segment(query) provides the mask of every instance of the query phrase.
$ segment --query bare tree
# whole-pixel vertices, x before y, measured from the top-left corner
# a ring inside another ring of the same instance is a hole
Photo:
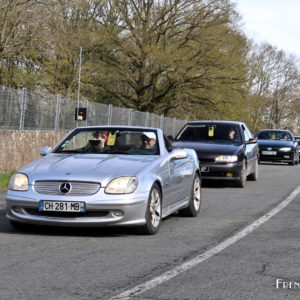
[[[250,68],[248,86],[248,100],[251,117],[253,121],[252,125],[252,129],[257,130],[262,127],[275,128],[293,128],[292,124],[295,117],[295,107],[299,100],[299,83],[300,77],[296,57],[286,55],[283,51],[278,51],[275,47],[265,43],[259,46],[255,45],[249,60]]]

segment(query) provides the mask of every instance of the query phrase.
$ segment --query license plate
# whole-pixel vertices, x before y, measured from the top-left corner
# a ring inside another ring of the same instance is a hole
[[[84,202],[79,202],[59,201],[49,201],[42,200],[39,204],[39,210],[42,211],[47,211],[66,212],[84,212],[85,210],[85,206]]]
[[[207,166],[201,166],[200,168],[200,172],[209,172],[209,167]]]
[[[262,154],[265,155],[277,155],[277,152],[275,151],[262,151]]]

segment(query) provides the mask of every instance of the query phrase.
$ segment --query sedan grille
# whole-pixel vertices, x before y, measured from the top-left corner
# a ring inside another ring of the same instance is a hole
[[[98,192],[100,188],[100,183],[94,182],[90,182],[68,181],[36,181],[34,185],[34,187],[35,191],[42,194],[59,195],[82,196],[92,195]],[[66,185],[67,183],[68,190],[64,189]]]

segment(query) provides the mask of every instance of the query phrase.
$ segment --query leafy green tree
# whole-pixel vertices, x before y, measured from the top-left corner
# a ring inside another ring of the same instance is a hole
[[[35,15],[39,13],[39,4],[34,0],[0,0],[0,83],[18,88],[24,86],[32,89],[36,88],[35,81],[36,68],[35,59],[39,56],[38,41],[36,38],[37,30]]]
[[[105,12],[106,16],[98,20],[106,32],[101,31],[101,42],[109,47],[98,47],[99,53],[94,59],[102,59],[100,64],[94,64],[94,71],[89,81],[95,86],[99,86],[119,104],[136,110],[176,115],[177,111],[184,111],[188,114],[196,109],[200,111],[205,107],[216,110],[217,101],[214,96],[221,90],[229,91],[232,87],[237,89],[241,86],[243,50],[239,50],[244,42],[242,37],[234,27],[235,14],[234,7],[227,1],[171,0],[167,1],[119,0],[107,1]]]

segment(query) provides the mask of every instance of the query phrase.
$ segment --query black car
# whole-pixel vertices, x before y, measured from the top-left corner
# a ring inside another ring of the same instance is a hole
[[[299,149],[298,151],[299,153],[299,157],[300,155],[300,136],[296,136],[294,135],[295,140],[298,144]],[[300,161],[300,156],[299,158],[299,163]]]
[[[256,134],[256,138],[258,142],[259,148],[259,162],[263,161],[270,162],[286,162],[291,165],[295,165],[299,163],[299,145],[290,131],[286,130],[265,129],[260,131]]]
[[[296,136],[294,135],[295,140],[298,144],[299,147],[300,145],[300,136]],[[299,151],[300,151],[300,150],[299,149]]]
[[[238,187],[245,187],[247,177],[251,180],[256,180],[258,175],[258,147],[257,142],[248,128],[245,123],[229,121],[194,121],[186,124],[178,133],[173,142],[173,147],[182,147],[194,149],[197,153],[199,161],[201,173],[203,179],[225,180],[233,180]]]

